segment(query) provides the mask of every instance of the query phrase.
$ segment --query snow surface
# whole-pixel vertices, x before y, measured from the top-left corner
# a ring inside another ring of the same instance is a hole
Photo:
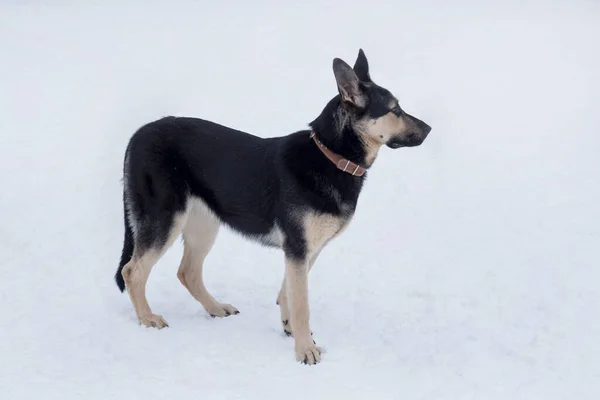
[[[594,1],[420,2],[205,2],[43,2],[5,0],[0,7],[0,389],[2,399],[334,399],[600,399],[600,129],[600,4]],[[360,46],[367,52],[373,80],[394,91],[407,111],[432,124],[433,131],[421,148],[382,151],[369,177],[351,227],[323,252],[310,277],[311,322],[317,343],[327,348],[322,363],[312,368],[294,362],[293,341],[282,334],[275,299],[284,269],[281,252],[262,248],[224,230],[204,269],[208,288],[217,298],[239,307],[241,315],[219,320],[208,317],[175,278],[182,250],[178,242],[153,269],[148,286],[149,303],[171,326],[159,331],[138,326],[128,296],[119,293],[113,281],[122,245],[121,171],[124,149],[131,134],[142,124],[169,114],[203,117],[268,138],[305,128],[336,92],[330,63],[335,56],[352,63]]]

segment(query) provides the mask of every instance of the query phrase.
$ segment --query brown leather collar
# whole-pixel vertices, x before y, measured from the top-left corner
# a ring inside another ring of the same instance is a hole
[[[346,159],[327,148],[316,136],[312,131],[310,136],[314,141],[323,154],[339,169],[354,176],[363,176],[367,169],[351,161]]]

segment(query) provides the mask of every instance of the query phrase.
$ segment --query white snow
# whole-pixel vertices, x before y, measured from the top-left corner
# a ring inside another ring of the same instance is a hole
[[[420,2],[219,2],[197,1],[160,2],[10,2],[0,5],[0,391],[3,399],[461,399],[600,399],[600,46],[600,5],[594,1]],[[221,320],[210,318],[175,278],[182,250],[178,242],[153,269],[147,289],[150,305],[171,324],[161,331],[139,327],[127,294],[120,294],[113,281],[122,245],[121,169],[125,147],[131,134],[144,123],[170,114],[202,117],[269,138],[305,128],[336,91],[330,63],[337,56],[352,64],[360,46],[366,51],[373,79],[396,93],[404,109],[433,125],[433,131],[421,147],[394,151],[383,149],[370,175],[351,226],[323,252],[310,277],[311,322],[317,343],[327,348],[322,363],[312,368],[294,362],[293,341],[282,334],[275,300],[283,272],[282,253],[257,246],[227,231],[221,233],[205,267],[207,288],[219,299],[234,304],[242,314]]]

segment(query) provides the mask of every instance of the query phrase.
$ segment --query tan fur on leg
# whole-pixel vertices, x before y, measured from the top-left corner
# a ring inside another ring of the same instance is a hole
[[[285,273],[284,274],[282,285],[277,297],[277,303],[280,308],[280,315],[284,333],[288,336],[293,336],[293,333],[291,325],[289,321],[289,310],[287,296],[286,284]],[[320,249],[311,259],[309,263],[309,273],[314,265],[320,253]]]
[[[155,248],[142,252],[138,250],[134,250],[134,255],[130,261],[124,266],[122,273],[125,283],[137,316],[140,323],[148,327],[155,327],[160,329],[168,326],[167,322],[159,315],[153,314],[146,297],[145,290],[147,281],[152,268],[179,235],[188,215],[184,213],[175,217],[171,231],[164,245],[160,248]]]
[[[286,258],[286,271],[278,299],[280,307],[282,325],[286,334],[293,335],[295,340],[296,358],[308,364],[314,364],[320,361],[321,350],[317,347],[312,339],[309,323],[308,284],[308,273],[314,264],[318,256],[326,244],[346,228],[350,218],[324,213],[311,213],[303,214],[304,235],[308,254],[308,261],[299,261]]]
[[[300,262],[286,257],[286,273],[285,280],[291,326],[294,333],[296,359],[307,364],[315,364],[319,362],[321,351],[314,343],[311,334],[309,322],[310,317],[308,295],[308,262]]]
[[[155,264],[159,257],[159,253],[153,250],[146,253],[140,258],[133,257],[131,261],[125,265],[122,272],[126,285],[127,290],[135,310],[137,316],[140,323],[148,327],[155,327],[160,329],[168,325],[164,319],[159,315],[153,314],[146,298],[145,292],[145,288],[149,274],[153,265]]]
[[[181,282],[195,299],[200,302],[207,312],[214,317],[223,317],[240,313],[237,309],[229,304],[223,304],[216,301],[206,288],[203,281],[203,264],[206,257],[214,243],[218,232],[220,223],[207,207],[200,200],[195,200],[190,210],[186,225],[183,229],[184,247],[184,254],[177,275]]]

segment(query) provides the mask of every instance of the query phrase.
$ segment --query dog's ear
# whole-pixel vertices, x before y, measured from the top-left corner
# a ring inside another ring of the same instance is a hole
[[[361,88],[359,79],[353,69],[345,62],[338,58],[333,59],[333,69],[340,96],[343,102],[349,103],[359,108],[365,107],[366,103],[366,96]]]
[[[363,50],[359,48],[359,52],[355,63],[353,68],[356,74],[360,81],[367,82],[372,82],[369,74],[369,67],[367,59],[365,54]]]

